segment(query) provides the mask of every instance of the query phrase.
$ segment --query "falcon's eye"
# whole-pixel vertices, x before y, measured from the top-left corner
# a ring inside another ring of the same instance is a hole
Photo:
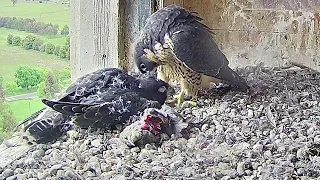
[[[161,94],[162,93],[166,92],[167,88],[165,86],[161,86],[158,90]]]
[[[146,68],[145,64],[141,63],[143,64],[140,64],[140,69],[145,72],[147,71]]]

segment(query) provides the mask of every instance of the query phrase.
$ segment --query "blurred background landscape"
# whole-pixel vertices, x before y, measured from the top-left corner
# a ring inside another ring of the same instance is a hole
[[[1,0],[0,3],[0,140],[9,136],[12,130],[18,123],[37,111],[45,107],[40,100],[42,98],[54,98],[55,94],[64,89],[71,81],[69,63],[69,1],[61,0]]]

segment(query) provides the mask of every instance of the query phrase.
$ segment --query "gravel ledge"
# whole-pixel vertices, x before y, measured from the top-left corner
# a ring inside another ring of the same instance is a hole
[[[286,69],[272,68],[253,67],[239,70],[240,74],[247,79],[249,85],[252,89],[250,93],[226,91],[222,88],[212,90],[198,100],[199,107],[185,107],[181,113],[193,126],[189,131],[189,138],[163,136],[163,141],[160,145],[150,144],[140,147],[129,148],[119,137],[119,132],[102,132],[78,130],[72,130],[55,142],[48,144],[40,144],[23,157],[15,161],[8,167],[0,171],[1,173],[0,179],[69,179],[198,179],[202,178],[219,179],[283,179],[288,178],[315,179],[320,176],[320,74],[307,69],[302,69],[294,67]]]

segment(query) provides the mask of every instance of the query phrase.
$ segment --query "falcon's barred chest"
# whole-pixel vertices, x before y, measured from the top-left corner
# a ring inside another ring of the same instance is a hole
[[[182,62],[175,58],[173,58],[174,60],[165,65],[160,65],[157,69],[158,74],[158,78],[163,80],[164,81],[168,82],[171,80],[177,81],[181,84],[180,85],[184,87],[188,96],[196,96],[197,94],[198,86],[200,86],[201,82],[201,74],[195,72],[189,68],[185,66]]]
[[[159,44],[159,43],[155,45],[156,54],[151,55],[148,57],[161,65],[157,68],[158,78],[166,82],[173,81],[178,81],[187,95],[192,97],[196,96],[200,85],[202,81],[201,74],[194,71],[187,66],[180,60],[176,56],[173,51],[173,44],[171,40],[167,34],[164,38],[164,45]]]

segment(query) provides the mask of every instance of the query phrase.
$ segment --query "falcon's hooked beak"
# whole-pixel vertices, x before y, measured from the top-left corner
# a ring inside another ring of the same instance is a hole
[[[147,71],[146,74],[147,76],[156,77],[157,77],[157,67],[156,67],[151,71]]]

